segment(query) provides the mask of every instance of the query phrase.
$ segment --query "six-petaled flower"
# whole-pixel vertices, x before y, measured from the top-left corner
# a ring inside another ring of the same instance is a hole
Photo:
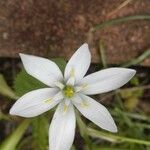
[[[57,108],[53,117],[49,130],[49,144],[50,150],[68,150],[71,148],[74,138],[75,133],[76,119],[75,115],[74,108],[77,108],[81,114],[94,123],[98,126],[106,130],[113,132],[117,132],[117,128],[114,121],[111,116],[107,109],[102,105],[91,98],[88,95],[98,94],[108,92],[117,89],[125,84],[134,76],[136,71],[132,69],[120,68],[111,68],[102,70],[91,74],[86,76],[85,75],[90,65],[91,59],[91,55],[87,44],[83,44],[75,53],[71,58],[66,66],[65,70],[63,75],[58,66],[53,62],[47,59],[35,56],[23,54],[20,54],[24,67],[28,74],[34,77],[42,82],[49,87],[32,91],[22,96],[13,106],[10,111],[10,114],[25,117],[34,117],[39,115],[49,110],[58,104]]]

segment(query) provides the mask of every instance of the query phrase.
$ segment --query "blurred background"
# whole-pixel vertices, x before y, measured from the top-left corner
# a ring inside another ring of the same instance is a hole
[[[103,131],[81,116],[81,121],[86,130],[84,134],[81,132],[82,128],[78,125],[73,147],[72,150],[150,150],[150,91],[150,26],[150,0],[75,0],[24,0],[0,0],[0,150],[48,150],[48,129],[53,112],[53,110],[39,117],[28,120],[24,120],[24,118],[11,116],[8,114],[10,108],[17,98],[32,89],[39,88],[41,85],[22,70],[22,66],[18,53],[32,54],[52,59],[62,68],[65,66],[65,63],[80,45],[86,42],[88,43],[92,54],[92,63],[88,73],[94,72],[101,69],[113,66],[130,67],[137,70],[137,74],[127,85],[120,89],[109,93],[95,96],[94,98],[106,106],[110,111],[117,124],[119,131],[116,135]]]

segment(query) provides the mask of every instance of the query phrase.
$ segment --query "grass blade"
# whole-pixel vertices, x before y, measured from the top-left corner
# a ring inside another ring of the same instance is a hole
[[[113,140],[111,141],[120,142],[124,142],[133,143],[146,145],[150,146],[150,141],[148,141],[137,139],[129,138],[125,137],[112,134],[96,130],[91,128],[87,128],[87,131],[88,135],[96,138],[102,138],[103,136],[103,139],[108,139],[106,138],[111,139]],[[108,141],[110,141],[109,139]]]
[[[135,58],[128,62],[120,66],[125,67],[129,67],[133,65],[136,65],[143,61],[147,58],[150,58],[150,49],[146,50],[143,54],[142,52],[142,55],[138,56],[140,57]]]
[[[95,31],[106,27],[122,23],[135,20],[150,20],[150,15],[135,15],[131,16],[128,16],[114,19],[102,22],[103,23],[98,24],[91,29],[91,31]]]
[[[0,146],[0,150],[15,150],[17,145],[21,139],[27,128],[30,122],[28,121],[30,120],[24,120],[17,128],[8,138],[6,138]]]

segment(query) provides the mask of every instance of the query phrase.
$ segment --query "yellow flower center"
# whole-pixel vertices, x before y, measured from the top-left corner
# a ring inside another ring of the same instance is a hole
[[[65,86],[64,90],[63,88],[64,96],[68,98],[69,98],[73,97],[74,93],[74,88],[71,86]]]

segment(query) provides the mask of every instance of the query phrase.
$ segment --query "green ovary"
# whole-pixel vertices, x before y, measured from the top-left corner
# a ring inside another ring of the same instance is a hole
[[[73,97],[74,93],[74,88],[71,86],[65,86],[64,90],[63,88],[64,96],[68,98],[69,98]]]

